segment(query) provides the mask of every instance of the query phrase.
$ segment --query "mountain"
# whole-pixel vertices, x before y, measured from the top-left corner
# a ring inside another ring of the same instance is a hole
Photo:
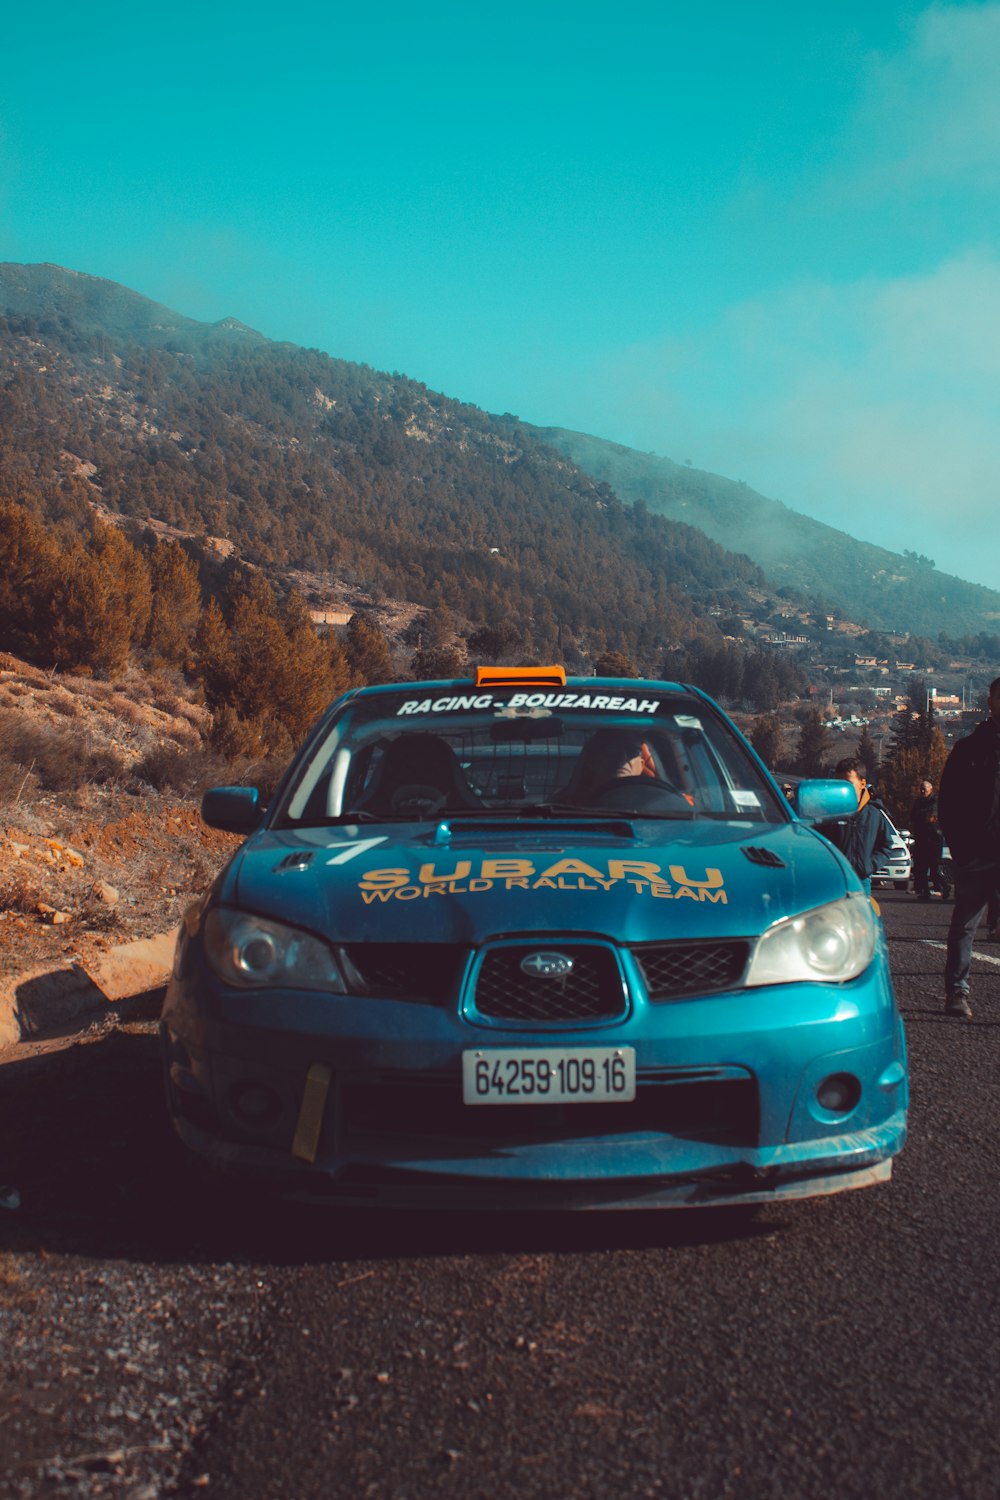
[[[8,317],[37,319],[60,327],[153,347],[196,348],[210,330],[246,336],[262,343],[268,342],[263,336],[231,316],[209,326],[185,316],[108,280],[52,265],[0,263],[0,308]]]
[[[610,485],[624,502],[644,505],[657,514],[693,525],[725,547],[746,554],[764,571],[774,588],[786,585],[812,600],[817,608],[829,608],[880,631],[911,632],[935,639],[941,630],[954,634],[999,629],[1000,593],[938,572],[916,556],[900,555],[856,539],[763,496],[743,483],[681,465],[652,453],[642,453],[602,439],[562,429],[535,428],[536,433],[597,481]]]
[[[586,667],[605,649],[627,652],[647,671],[660,671],[664,651],[696,641],[721,643],[719,619],[737,634],[765,630],[790,609],[804,620],[819,609],[885,629],[957,634],[996,629],[1000,596],[855,541],[732,483],[594,439],[490,415],[410,380],[262,336],[231,316],[212,324],[190,319],[110,281],[52,265],[0,265],[0,499],[20,500],[64,530],[80,529],[95,505],[134,522],[219,539],[223,547],[282,581],[291,569],[310,573],[327,600],[361,586],[447,614],[464,633],[481,624],[503,625],[525,652]]]
[[[22,498],[62,527],[80,526],[95,502],[114,514],[220,538],[242,558],[276,574],[293,568],[451,611],[460,627],[506,622],[529,651],[588,660],[605,648],[628,651],[653,669],[664,648],[703,634],[718,636],[709,608],[750,606],[768,587],[759,569],[689,527],[630,508],[512,418],[498,418],[430,391],[420,383],[262,337],[230,318],[209,325],[184,317],[110,282],[53,266],[0,266],[0,497]]]

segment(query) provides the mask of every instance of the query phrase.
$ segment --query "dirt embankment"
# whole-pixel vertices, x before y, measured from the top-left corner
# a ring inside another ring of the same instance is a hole
[[[199,815],[200,790],[205,781],[230,779],[224,764],[215,765],[201,743],[206,711],[183,697],[174,684],[133,674],[114,685],[45,673],[0,654],[0,975],[15,976],[48,964],[56,968],[87,962],[106,949],[166,932],[178,924],[186,906],[203,891],[239,840],[205,826]]]
[[[53,803],[44,818],[34,812],[27,827],[8,814],[0,838],[0,973],[17,974],[51,960],[55,964],[84,960],[95,953],[134,939],[154,936],[177,925],[188,903],[203,892],[237,841],[203,825],[196,805],[152,793],[138,799],[110,791],[85,811]]]

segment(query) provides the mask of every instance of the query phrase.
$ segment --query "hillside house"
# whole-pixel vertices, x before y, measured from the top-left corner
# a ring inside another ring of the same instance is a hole
[[[340,627],[347,626],[355,611],[329,607],[320,609],[310,609],[309,614],[313,623],[318,629]]]

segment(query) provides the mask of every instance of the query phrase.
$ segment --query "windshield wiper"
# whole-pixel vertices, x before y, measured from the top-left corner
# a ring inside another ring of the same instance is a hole
[[[694,810],[662,812],[648,812],[635,808],[622,808],[600,807],[574,803],[543,802],[531,804],[517,804],[505,807],[486,807],[479,809],[462,808],[453,810],[443,809],[434,816],[440,821],[521,819],[535,817],[564,817],[608,820],[664,818],[689,820],[695,816]]]
[[[636,807],[600,807],[583,804],[555,802],[543,802],[502,807],[472,808],[465,806],[427,811],[414,811],[375,813],[364,810],[355,810],[336,816],[282,819],[274,825],[279,828],[321,828],[360,824],[374,824],[473,821],[515,821],[533,818],[569,818],[620,821],[624,819],[693,821],[698,816],[728,816],[698,813],[694,809],[672,810],[646,810]]]
[[[311,816],[296,818],[288,816],[276,821],[274,826],[281,829],[330,827],[386,821],[386,819],[366,811],[357,810],[336,816]]]

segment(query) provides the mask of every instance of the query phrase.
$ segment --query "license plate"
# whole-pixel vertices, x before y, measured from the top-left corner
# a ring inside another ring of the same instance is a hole
[[[630,1047],[616,1048],[560,1048],[467,1050],[463,1054],[463,1100],[465,1104],[517,1104],[629,1102],[635,1099],[635,1049]]]

